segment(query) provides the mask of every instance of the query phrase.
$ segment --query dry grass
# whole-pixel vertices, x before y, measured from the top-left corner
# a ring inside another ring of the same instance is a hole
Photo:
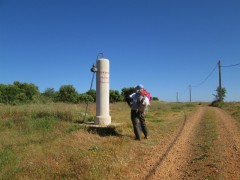
[[[239,123],[240,121],[240,102],[230,102],[228,103],[224,103],[222,107],[222,109],[223,109],[231,114],[231,116],[233,116]]]
[[[124,103],[116,103],[110,105],[110,112],[113,123],[122,123],[122,126],[115,128],[116,136],[106,134],[100,135],[94,131],[90,132],[83,126],[78,123],[83,120],[85,108],[84,104],[77,105],[65,104],[33,105],[9,106],[0,105],[0,176],[4,179],[125,179],[132,172],[130,167],[137,163],[142,163],[140,156],[143,156],[161,140],[161,138],[174,132],[182,123],[184,119],[184,113],[189,113],[197,106],[193,104],[179,103],[173,103],[153,102],[146,115],[147,124],[151,137],[149,140],[135,141],[130,118],[130,108]],[[90,104],[87,118],[92,119],[95,113],[95,104]]]

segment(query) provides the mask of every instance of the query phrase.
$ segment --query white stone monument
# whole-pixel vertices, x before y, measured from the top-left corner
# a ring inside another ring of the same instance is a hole
[[[111,117],[109,114],[109,84],[110,80],[109,65],[109,60],[104,58],[99,58],[101,59],[97,59],[96,65],[97,69],[96,82],[96,115],[94,124],[106,126],[111,124]]]

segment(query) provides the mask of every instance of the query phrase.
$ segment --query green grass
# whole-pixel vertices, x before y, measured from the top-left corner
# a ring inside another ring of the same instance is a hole
[[[156,119],[152,118],[154,119],[149,119],[150,123],[151,122],[159,123],[165,121],[163,119],[155,118]]]
[[[14,178],[16,174],[20,171],[19,164],[19,159],[18,161],[17,156],[12,148],[12,146],[10,145],[6,146],[4,146],[0,151],[0,177],[3,179],[10,179]]]
[[[209,157],[209,155],[207,154],[203,154],[199,156],[192,159],[191,162],[192,163],[197,162],[195,161],[203,160]]]
[[[109,133],[108,136],[103,136],[95,131],[87,131],[87,128],[79,124],[84,119],[85,104],[74,105],[70,104],[50,104],[46,105],[38,104],[13,106],[5,105],[0,105],[0,176],[4,179],[124,179],[131,171],[130,167],[141,161],[138,157],[147,152],[149,148],[154,147],[161,140],[160,137],[170,135],[184,122],[184,113],[190,113],[196,106],[195,104],[175,103],[153,102],[152,103],[146,116],[146,121],[151,138],[140,143],[134,140],[134,135],[130,117],[130,110],[126,103],[120,103],[110,104],[110,113],[113,123],[121,123],[122,125],[113,129],[116,133]],[[87,116],[87,121],[93,121],[95,110],[95,104],[90,104]]]

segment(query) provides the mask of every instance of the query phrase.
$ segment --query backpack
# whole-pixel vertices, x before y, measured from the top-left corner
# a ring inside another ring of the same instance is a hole
[[[146,91],[145,89],[141,89],[141,93],[142,95],[147,97],[149,100],[150,101],[151,101],[151,97],[150,92]]]
[[[137,104],[138,110],[144,113],[146,111],[148,111],[148,107],[150,104],[149,97],[147,96],[151,94],[150,93],[143,89],[141,89],[141,90],[137,92]],[[149,101],[144,101],[147,99]]]

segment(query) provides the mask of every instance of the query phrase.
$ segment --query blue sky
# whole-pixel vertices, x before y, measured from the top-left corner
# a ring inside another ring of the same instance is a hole
[[[110,59],[110,89],[121,91],[125,87],[131,87],[140,83],[155,96],[164,101],[176,101],[177,92],[180,101],[189,101],[189,85],[192,85],[192,101],[212,101],[214,92],[218,85],[218,68],[213,71],[220,59],[222,66],[232,65],[240,63],[240,0],[128,0],[0,0],[0,83],[10,84],[17,80],[21,82],[33,83],[38,86],[41,92],[49,88],[59,89],[61,85],[73,85],[80,94],[89,90],[92,76],[90,68],[96,61],[98,53],[103,52],[105,58]],[[222,86],[228,90],[226,101],[240,101],[240,65],[222,69]]]

